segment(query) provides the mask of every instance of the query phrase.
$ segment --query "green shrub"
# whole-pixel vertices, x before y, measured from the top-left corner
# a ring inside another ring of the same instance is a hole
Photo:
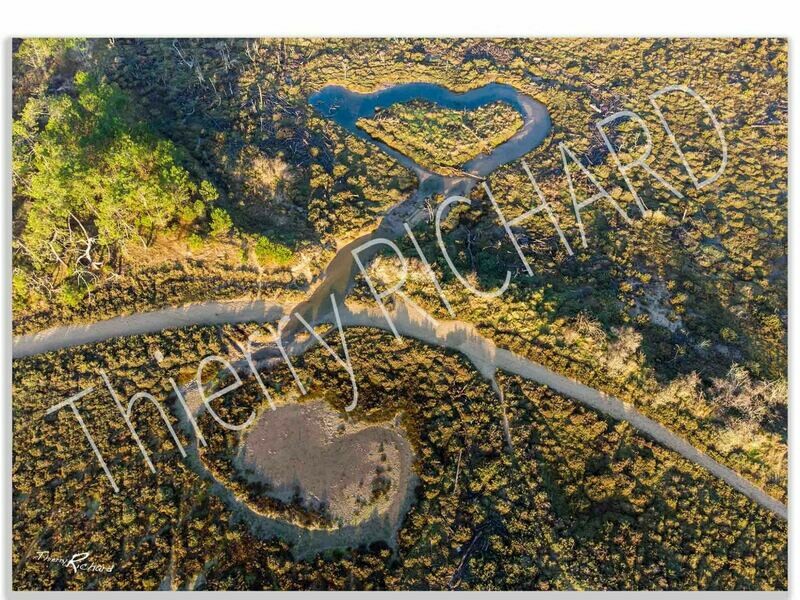
[[[187,245],[191,251],[197,251],[201,249],[204,245],[204,241],[202,237],[195,233],[188,235],[187,241]]]
[[[59,301],[64,305],[73,308],[77,306],[81,302],[88,290],[87,289],[71,282],[63,284],[59,290],[58,295]]]
[[[292,249],[282,244],[275,242],[264,236],[259,236],[255,246],[255,253],[258,260],[262,265],[284,265],[292,261],[293,255]]]
[[[223,237],[229,234],[233,226],[232,220],[229,214],[222,208],[214,208],[211,212],[211,235],[218,238]]]

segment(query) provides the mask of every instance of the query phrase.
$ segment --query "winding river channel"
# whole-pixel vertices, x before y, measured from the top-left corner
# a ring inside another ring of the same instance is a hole
[[[184,326],[252,322],[274,322],[284,315],[292,318],[284,331],[284,340],[291,356],[305,352],[311,344],[294,342],[300,325],[294,314],[299,313],[312,325],[332,322],[330,295],[336,294],[343,327],[363,326],[387,329],[387,321],[377,307],[356,307],[343,304],[358,271],[350,250],[376,237],[392,239],[404,234],[403,222],[412,225],[425,216],[424,201],[434,194],[468,196],[471,189],[496,168],[520,158],[541,144],[551,130],[550,116],[543,104],[507,85],[493,84],[458,94],[436,84],[414,83],[389,87],[369,94],[361,94],[336,86],[328,86],[310,97],[309,103],[322,115],[385,152],[418,175],[419,187],[410,197],[390,208],[374,231],[339,249],[308,298],[293,308],[261,300],[211,301],[128,315],[89,324],[58,327],[13,338],[13,358],[18,358],[118,337],[145,334]],[[673,432],[637,411],[633,406],[555,372],[515,353],[499,348],[468,323],[460,321],[434,321],[398,300],[393,316],[399,334],[464,354],[484,376],[493,381],[497,368],[535,381],[613,418],[628,422],[636,429],[703,468],[781,518],[787,519],[787,507],[735,472],[710,457]],[[460,176],[444,176],[428,170],[364,132],[356,125],[357,119],[373,117],[377,109],[416,99],[430,101],[449,109],[473,109],[499,100],[507,103],[520,113],[524,124],[508,141],[464,164]],[[302,546],[301,555],[342,544],[345,540],[367,542],[360,531],[310,531],[257,514],[217,481],[215,491],[258,535],[279,535]],[[210,475],[194,451],[189,459],[206,478]],[[373,256],[366,252],[359,254],[365,263]],[[375,539],[387,539],[385,530]]]
[[[463,93],[455,93],[442,86],[428,83],[409,83],[390,87],[368,94],[356,93],[339,86],[328,86],[310,97],[309,102],[321,115],[335,122],[353,134],[373,144],[415,173],[419,182],[418,189],[407,199],[391,207],[375,230],[354,240],[340,250],[325,270],[321,284],[317,286],[309,298],[296,307],[292,314],[298,312],[310,323],[329,310],[330,294],[335,293],[337,298],[345,298],[351,288],[358,271],[351,250],[375,238],[394,239],[404,234],[403,222],[413,225],[426,215],[425,200],[436,193],[446,197],[457,195],[466,197],[476,184],[500,166],[517,160],[536,148],[547,136],[552,128],[549,113],[543,104],[508,85],[494,83]],[[505,102],[519,112],[524,124],[511,138],[488,153],[479,154],[464,165],[460,176],[444,176],[429,170],[368,134],[356,124],[359,119],[373,117],[377,111],[398,103],[407,102],[412,100],[425,100],[449,109],[470,110],[499,101]],[[365,265],[379,251],[377,245],[358,253]],[[292,333],[300,325],[294,319],[285,330]]]

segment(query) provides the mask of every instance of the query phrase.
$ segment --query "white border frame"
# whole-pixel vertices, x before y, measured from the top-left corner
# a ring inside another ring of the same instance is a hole
[[[3,392],[3,448],[2,473],[3,563],[0,572],[0,589],[5,597],[54,597],[65,592],[10,592],[11,572],[11,333],[10,281],[11,263],[11,195],[10,158],[11,38],[31,36],[102,36],[305,37],[773,37],[790,37],[789,99],[790,181],[794,181],[798,166],[793,140],[796,121],[793,102],[797,95],[797,79],[793,73],[796,54],[793,36],[800,21],[796,3],[762,0],[756,4],[735,0],[723,3],[676,0],[649,2],[618,0],[611,5],[585,1],[557,2],[494,0],[488,4],[470,0],[440,2],[413,0],[382,3],[377,0],[302,0],[293,2],[191,1],[138,0],[130,3],[43,0],[33,1],[8,0],[0,6],[0,29],[2,33],[3,142],[2,189],[2,307],[3,335],[0,350]],[[793,375],[790,379],[789,442],[789,534],[789,597],[800,598],[800,560],[798,556],[798,502],[794,501],[800,465],[800,442],[796,441],[800,390]],[[800,297],[790,284],[797,279],[796,253],[789,244],[789,314],[800,314]],[[794,317],[789,320],[789,373],[799,344]],[[617,597],[617,592],[541,592],[550,596]],[[796,199],[789,193],[789,239],[795,239],[799,225],[794,210]],[[785,592],[738,592],[735,597],[788,597]],[[670,594],[671,598],[685,596],[693,592],[628,592],[625,598],[636,598],[650,594]],[[173,592],[113,592],[128,597],[146,594],[173,598]],[[394,592],[403,596],[438,597],[445,593]],[[708,598],[729,598],[732,592],[697,592]],[[473,596],[520,594],[524,592],[464,593]],[[238,595],[275,594],[282,592],[225,592]],[[393,592],[365,592],[361,595],[386,596]],[[180,597],[210,596],[185,591]],[[316,596],[321,592],[298,592],[300,597]],[[87,592],[66,592],[79,597],[91,595]]]

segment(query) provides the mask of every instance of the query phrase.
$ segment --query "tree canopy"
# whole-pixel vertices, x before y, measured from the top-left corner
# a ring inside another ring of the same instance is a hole
[[[130,98],[114,84],[105,82],[88,73],[80,72],[75,77],[75,93],[32,98],[15,124],[15,146],[14,167],[17,183],[31,200],[24,229],[17,243],[27,259],[28,275],[26,283],[40,293],[52,293],[61,282],[67,290],[79,293],[88,289],[105,265],[123,260],[132,245],[147,246],[157,232],[171,225],[180,217],[199,218],[205,215],[205,204],[216,198],[216,190],[205,180],[199,186],[182,164],[180,152],[170,140],[160,138],[139,118]]]

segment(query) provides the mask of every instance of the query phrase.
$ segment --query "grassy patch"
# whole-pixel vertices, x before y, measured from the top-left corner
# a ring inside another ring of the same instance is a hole
[[[459,169],[462,165],[481,153],[487,153],[513,136],[523,123],[520,114],[505,102],[495,102],[471,111],[465,111],[443,108],[432,103],[421,101],[412,101],[407,103],[397,104],[376,113],[375,117],[357,121],[358,126],[375,138],[399,151],[427,169],[446,174]]]

